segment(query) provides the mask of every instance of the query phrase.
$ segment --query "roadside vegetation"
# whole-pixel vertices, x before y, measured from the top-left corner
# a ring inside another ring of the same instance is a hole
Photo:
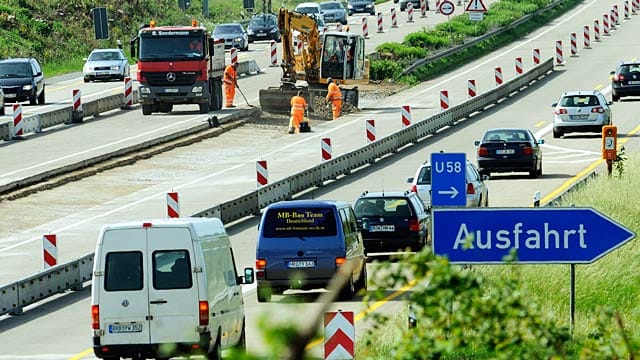
[[[530,20],[504,33],[492,37],[476,45],[441,59],[431,62],[416,69],[410,74],[402,75],[403,71],[416,61],[445,50],[454,46],[459,46],[491,31],[508,25],[528,14],[532,14],[553,2],[552,0],[501,0],[490,5],[482,21],[470,21],[467,14],[455,16],[450,21],[438,24],[433,29],[427,29],[407,35],[402,43],[383,43],[376,48],[376,53],[370,56],[371,64],[370,76],[373,81],[393,80],[409,84],[415,84],[429,79],[437,75],[454,69],[520,38],[574,7],[581,0],[566,0],[559,4],[551,10],[535,16]]]

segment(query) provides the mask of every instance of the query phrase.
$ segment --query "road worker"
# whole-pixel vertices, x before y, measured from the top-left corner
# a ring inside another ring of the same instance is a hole
[[[332,110],[332,117],[335,121],[340,115],[342,104],[342,94],[337,84],[333,82],[333,80],[330,76],[327,80],[328,84],[328,93],[326,97],[326,102],[330,102]]]
[[[238,67],[238,62],[229,65],[225,68],[224,75],[224,84],[225,98],[226,96],[225,102],[225,106],[232,108],[234,107],[233,102],[235,95],[235,90],[237,86],[237,73],[236,71]]]
[[[298,133],[300,132],[300,125],[304,120],[304,113],[308,106],[307,102],[301,95],[301,91],[298,91],[296,95],[291,98],[291,114],[289,126],[289,134]]]

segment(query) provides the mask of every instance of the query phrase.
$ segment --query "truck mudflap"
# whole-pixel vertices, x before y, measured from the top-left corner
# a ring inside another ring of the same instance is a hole
[[[290,101],[292,97],[296,95],[298,91],[302,91],[301,95],[305,98],[309,106],[309,117],[319,119],[331,119],[331,111],[326,109],[328,102],[325,101],[328,92],[326,88],[304,88],[282,87],[270,87],[259,91],[259,100],[262,111],[275,114],[289,114],[291,109]],[[359,91],[357,87],[352,88],[341,88],[343,99],[343,110],[348,110],[357,109],[359,100]]]

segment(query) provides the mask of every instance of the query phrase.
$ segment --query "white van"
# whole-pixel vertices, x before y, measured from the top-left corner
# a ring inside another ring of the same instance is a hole
[[[103,359],[144,358],[167,359],[172,356],[192,354],[204,355],[209,359],[220,359],[222,349],[233,346],[245,348],[245,318],[241,285],[254,282],[253,268],[244,268],[244,276],[238,276],[230,241],[221,220],[213,218],[179,218],[105,225],[100,232],[95,254],[92,285],[92,307],[93,348],[96,356]]]

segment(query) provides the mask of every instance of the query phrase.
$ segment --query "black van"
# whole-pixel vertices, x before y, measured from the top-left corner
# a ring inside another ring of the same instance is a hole
[[[349,261],[354,261],[355,265],[348,282],[340,294],[342,299],[351,299],[359,289],[366,289],[367,283],[366,260],[362,238],[355,214],[349,203],[340,201],[316,200],[296,200],[280,202],[269,206],[264,211],[260,224],[256,252],[256,265],[257,297],[259,302],[269,302],[272,294],[281,293],[288,289],[298,289],[305,290],[325,288],[336,273],[339,267]]]

